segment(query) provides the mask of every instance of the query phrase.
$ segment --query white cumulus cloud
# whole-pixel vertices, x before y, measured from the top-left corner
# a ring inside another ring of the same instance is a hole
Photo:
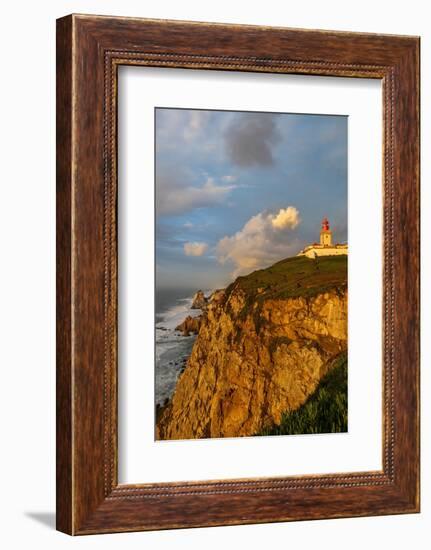
[[[188,256],[201,256],[207,251],[208,247],[207,243],[201,242],[188,242],[184,244],[184,253]]]
[[[219,241],[216,247],[217,258],[220,263],[232,263],[234,267],[233,276],[235,277],[268,266],[277,261],[296,253],[298,246],[297,240],[292,232],[299,224],[301,220],[297,208],[290,206],[285,209],[281,209],[276,213],[269,213],[261,212],[250,218],[240,230],[231,236],[226,236]]]
[[[299,212],[294,206],[290,206],[284,209],[280,209],[277,215],[272,218],[271,222],[274,228],[278,229],[282,229],[289,228],[293,229],[300,223]]]

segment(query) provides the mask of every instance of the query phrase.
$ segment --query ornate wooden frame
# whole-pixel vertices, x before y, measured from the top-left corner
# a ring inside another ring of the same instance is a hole
[[[70,534],[79,534],[388,514],[419,512],[419,38],[414,37],[123,18],[73,15],[57,20],[57,529]],[[117,362],[116,146],[116,112],[117,66],[125,64],[272,73],[286,73],[375,78],[383,81],[384,122],[384,205],[383,404],[383,471],[289,477],[132,485],[117,484]]]

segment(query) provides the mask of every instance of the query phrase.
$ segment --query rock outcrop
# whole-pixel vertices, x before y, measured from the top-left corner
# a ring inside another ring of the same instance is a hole
[[[174,329],[181,332],[182,332],[184,336],[188,336],[191,334],[198,334],[202,318],[202,316],[195,317],[187,316],[183,322]]]
[[[191,307],[191,309],[205,309],[207,305],[207,300],[202,290],[200,290],[194,295]]]
[[[210,300],[200,321],[200,330],[185,370],[178,380],[175,392],[157,422],[157,439],[177,439],[246,436],[255,434],[265,426],[279,423],[282,413],[294,410],[301,406],[314,391],[336,357],[347,349],[347,265],[325,261],[314,262],[305,258],[293,263],[279,264],[245,278],[240,278],[224,291],[217,291],[217,299]]]

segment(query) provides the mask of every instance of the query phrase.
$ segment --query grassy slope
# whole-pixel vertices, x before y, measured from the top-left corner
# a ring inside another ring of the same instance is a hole
[[[300,296],[311,296],[335,288],[346,288],[347,282],[347,256],[334,256],[320,257],[313,260],[306,257],[294,257],[283,260],[265,269],[259,270],[239,278],[227,288],[227,296],[235,288],[241,288],[249,297],[257,297],[258,301],[269,299],[282,299]]]
[[[347,353],[343,353],[336,359],[331,369],[320,382],[317,389],[301,407],[295,411],[283,414],[280,425],[264,428],[258,435],[282,435],[305,434],[328,433],[347,432]]]

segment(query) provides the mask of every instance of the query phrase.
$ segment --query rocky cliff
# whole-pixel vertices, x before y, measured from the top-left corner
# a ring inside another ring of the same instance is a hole
[[[207,299],[201,289],[194,295],[192,302],[191,309],[205,309],[205,308],[207,304]]]
[[[255,434],[267,426],[278,424],[283,413],[298,409],[314,391],[336,357],[347,350],[347,257],[329,257],[316,260],[305,258],[290,258],[270,267],[239,278],[224,291],[217,291],[216,299],[210,300],[200,323],[199,333],[186,367],[178,381],[174,395],[158,419],[156,436],[160,439],[177,439],[245,436]]]
[[[184,336],[188,336],[191,334],[196,334],[199,332],[202,316],[195,317],[187,316],[182,323],[177,326],[174,330],[181,332]]]

